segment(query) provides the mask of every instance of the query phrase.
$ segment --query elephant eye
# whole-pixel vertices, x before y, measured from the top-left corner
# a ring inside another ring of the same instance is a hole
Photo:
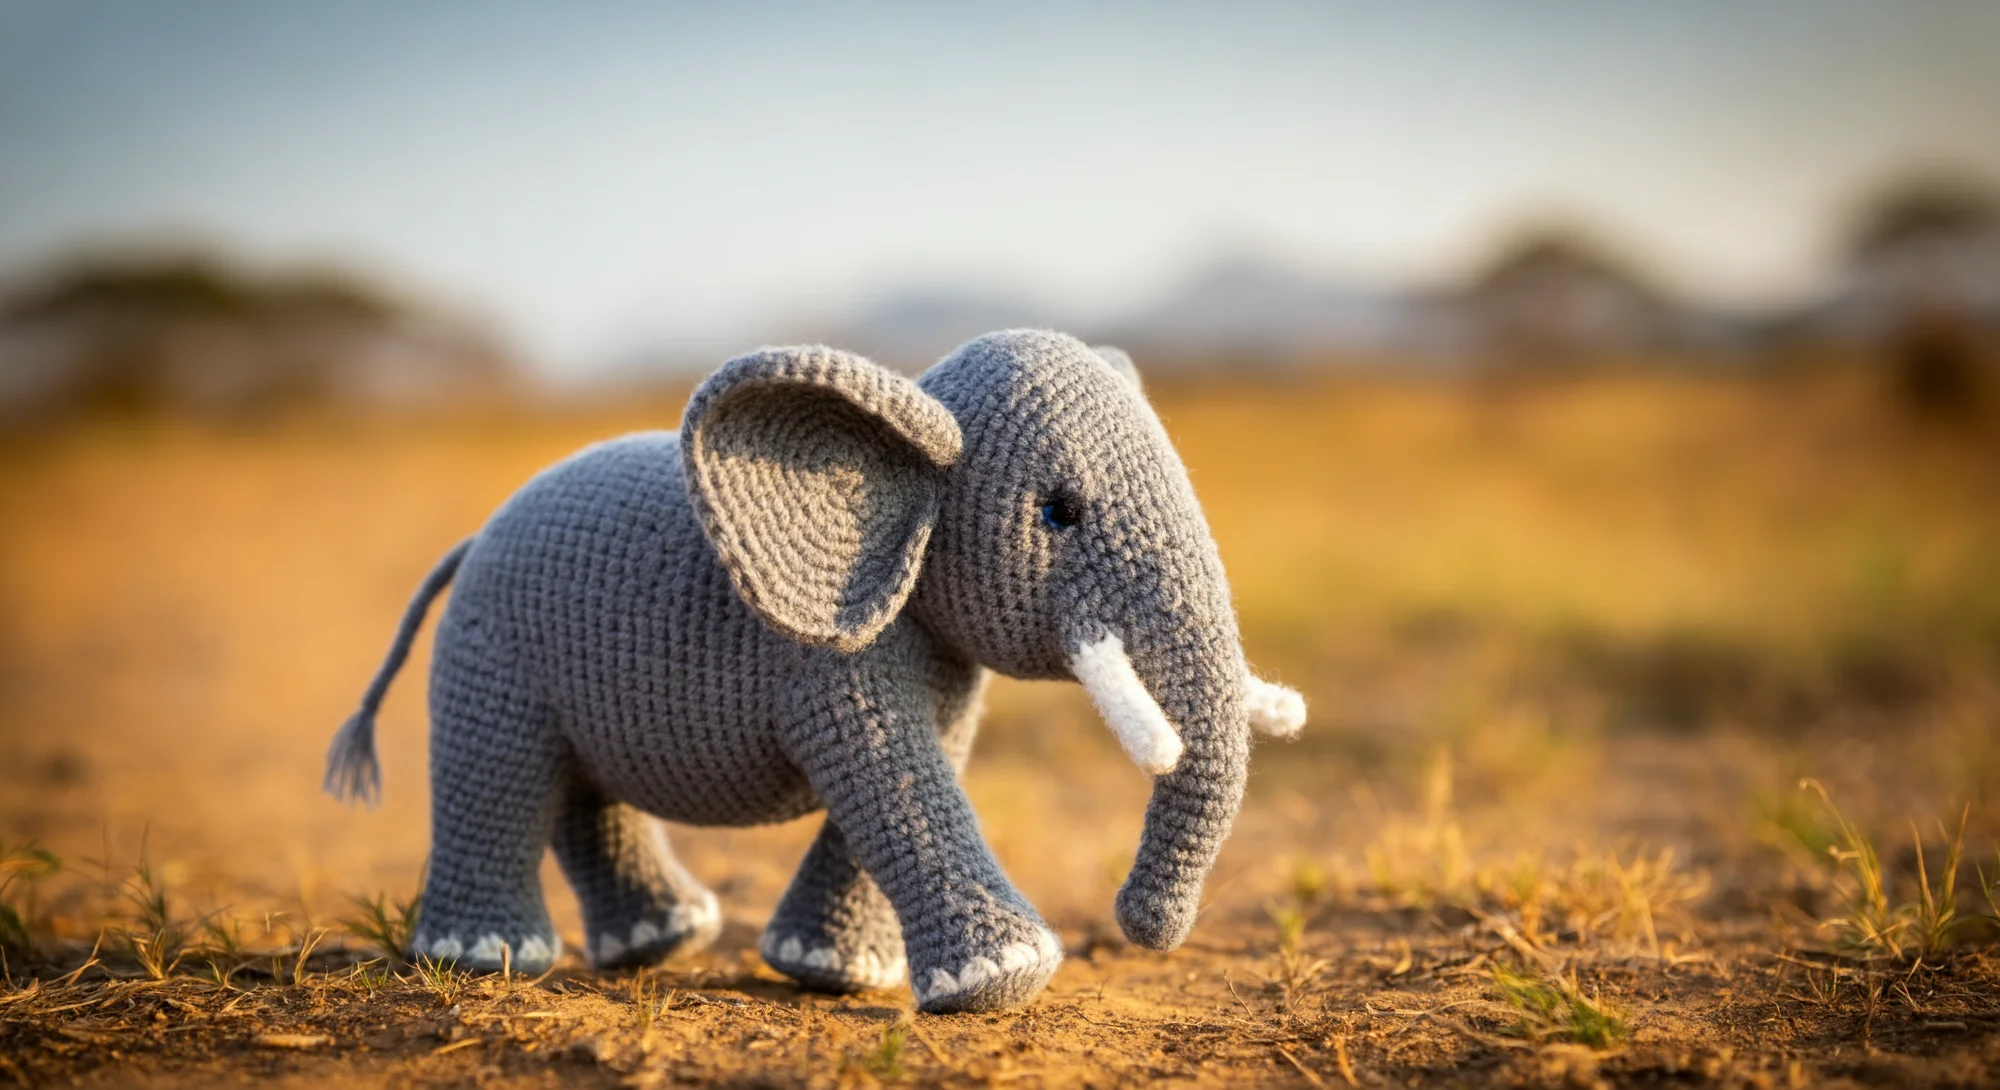
[[[1043,522],[1052,529],[1063,530],[1074,526],[1081,520],[1081,507],[1077,500],[1066,492],[1059,491],[1049,496],[1040,508],[1040,515]]]

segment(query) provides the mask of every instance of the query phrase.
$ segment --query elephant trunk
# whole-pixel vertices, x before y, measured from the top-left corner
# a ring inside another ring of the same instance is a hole
[[[1248,673],[1232,623],[1223,622],[1203,631],[1180,628],[1162,647],[1132,646],[1114,632],[1077,645],[1072,657],[1073,671],[1136,764],[1156,778],[1135,863],[1117,898],[1116,911],[1122,930],[1133,943],[1156,949],[1173,949],[1185,939],[1197,916],[1203,885],[1243,799],[1252,712],[1272,699]]]
[[[1134,867],[1117,897],[1116,912],[1123,932],[1135,944],[1165,951],[1185,940],[1198,914],[1203,886],[1243,799],[1251,731],[1279,738],[1296,737],[1305,720],[1305,704],[1297,692],[1252,676],[1245,665],[1233,624],[1226,620],[1207,631],[1177,627],[1176,638],[1159,647],[1128,647],[1116,632],[1075,644],[1071,668],[1134,763],[1156,778]]]

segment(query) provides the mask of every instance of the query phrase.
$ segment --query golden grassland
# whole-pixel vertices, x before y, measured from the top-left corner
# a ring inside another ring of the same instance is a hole
[[[238,1076],[366,1083],[1103,1084],[1161,1082],[1326,1085],[1635,1082],[1976,1084],[2000,1079],[2000,853],[2000,445],[1987,430],[1917,426],[1852,374],[1793,380],[1614,374],[1503,389],[1376,379],[1157,384],[1153,396],[1188,463],[1228,565],[1252,662],[1306,692],[1314,713],[1304,741],[1258,748],[1250,795],[1189,946],[1166,957],[1124,946],[1109,907],[1137,839],[1146,787],[1070,685],[1000,683],[967,782],[996,854],[1063,936],[1070,958],[1041,1001],[1005,1016],[912,1017],[907,991],[838,998],[802,995],[756,961],[755,936],[815,825],[675,832],[685,859],[722,897],[729,922],[715,950],[642,974],[594,974],[571,960],[543,979],[477,978],[396,958],[427,844],[421,651],[381,719],[387,799],[376,812],[345,811],[316,791],[324,746],[377,663],[407,596],[436,559],[534,471],[595,438],[677,421],[677,395],[606,406],[401,417],[312,416],[235,427],[103,422],[8,442],[0,481],[0,1080],[199,1085]],[[550,867],[551,906],[574,949],[576,909]]]

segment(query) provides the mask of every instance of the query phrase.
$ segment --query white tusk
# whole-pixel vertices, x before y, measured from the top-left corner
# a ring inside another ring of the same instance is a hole
[[[1253,676],[1247,676],[1244,700],[1251,728],[1257,733],[1280,739],[1293,739],[1299,735],[1306,720],[1306,706],[1301,694],[1291,688],[1259,679]]]
[[[1113,634],[1079,648],[1072,659],[1071,668],[1132,760],[1144,771],[1155,776],[1169,773],[1177,765],[1184,748],[1180,738],[1135,671],[1118,635]]]

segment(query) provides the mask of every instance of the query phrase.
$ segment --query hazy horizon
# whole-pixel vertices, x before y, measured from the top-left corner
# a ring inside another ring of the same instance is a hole
[[[2000,178],[2000,6],[1782,3],[1746,8],[1563,4],[1425,6],[1257,4],[1231,8],[1011,5],[1003,10],[745,5],[723,11],[600,4],[297,7],[0,1],[0,275],[79,246],[189,239],[262,262],[348,264],[488,318],[553,377],[585,375],[643,347],[756,342],[910,287],[1003,292],[1088,317],[1127,309],[1220,256],[1254,255],[1313,274],[1387,284],[1434,284],[1464,271],[1519,225],[1554,217],[1596,231],[1693,299],[1738,306],[1796,298],[1825,276],[1844,215],[1897,172],[1931,165]]]

